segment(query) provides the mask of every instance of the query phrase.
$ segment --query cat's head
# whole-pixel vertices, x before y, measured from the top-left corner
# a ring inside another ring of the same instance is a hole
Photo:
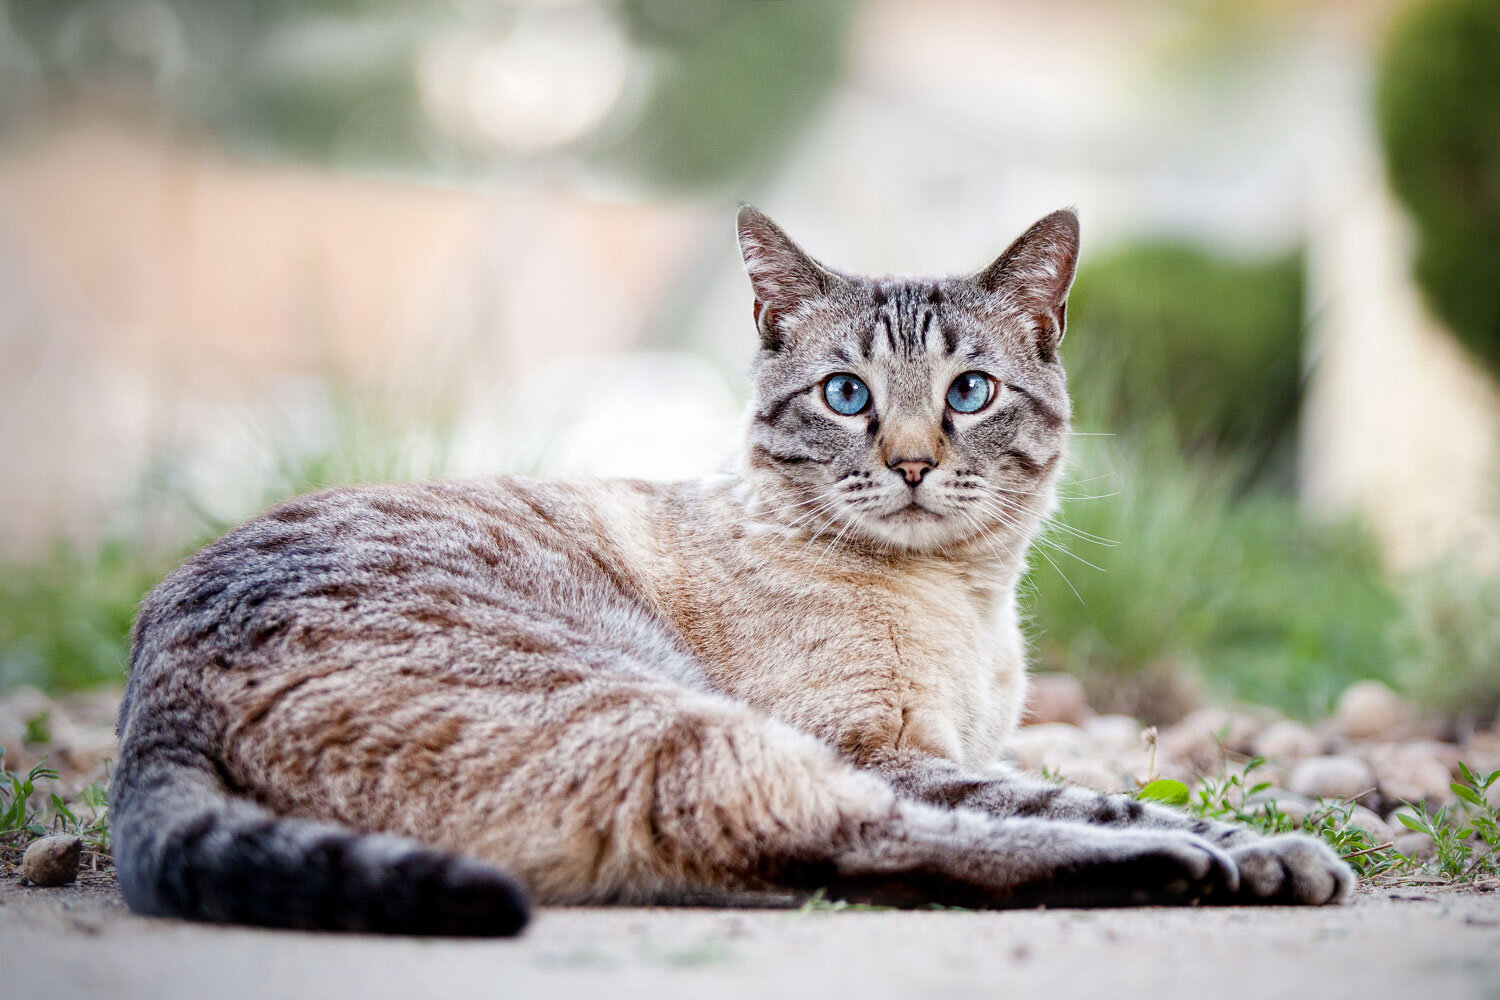
[[[754,315],[761,345],[752,370],[753,396],[744,469],[760,510],[786,525],[804,526],[812,532],[907,551],[933,552],[983,539],[1022,549],[1051,507],[1068,434],[1070,406],[1058,352],[1078,250],[1078,217],[1070,210],[1057,211],[1033,225],[990,265],[972,276],[944,278],[866,278],[839,273],[813,260],[765,215],[746,205],[738,215],[739,243],[755,294]]]

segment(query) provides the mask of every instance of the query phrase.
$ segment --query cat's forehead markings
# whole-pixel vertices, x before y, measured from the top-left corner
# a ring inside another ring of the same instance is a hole
[[[957,347],[956,334],[942,323],[938,308],[944,299],[940,287],[933,282],[905,281],[876,284],[872,290],[872,300],[877,310],[874,326],[860,333],[861,345],[867,357],[873,357],[876,353],[901,356],[913,360],[924,355],[953,354]]]

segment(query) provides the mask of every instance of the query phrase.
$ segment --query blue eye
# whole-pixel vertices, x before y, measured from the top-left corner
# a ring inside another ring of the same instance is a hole
[[[990,401],[993,395],[993,384],[989,377],[980,372],[972,371],[959,375],[949,387],[946,397],[947,403],[953,410],[963,413],[974,413],[984,408]]]
[[[824,396],[829,407],[837,413],[844,415],[856,415],[862,412],[868,407],[870,400],[870,392],[863,382],[850,374],[837,374],[827,379],[824,385]]]

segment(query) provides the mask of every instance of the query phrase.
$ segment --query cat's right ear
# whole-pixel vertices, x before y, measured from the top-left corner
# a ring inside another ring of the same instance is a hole
[[[764,214],[750,205],[741,205],[737,217],[738,244],[755,294],[754,314],[763,347],[772,352],[784,347],[782,320],[810,299],[827,294],[833,275],[806,254],[786,233]]]

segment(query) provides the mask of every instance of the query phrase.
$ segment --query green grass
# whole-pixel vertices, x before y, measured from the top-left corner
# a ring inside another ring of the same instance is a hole
[[[40,558],[0,564],[0,690],[26,684],[51,692],[124,681],[130,628],[140,599],[184,557],[243,518],[287,498],[330,485],[401,481],[443,476],[453,465],[454,422],[442,403],[405,404],[353,389],[342,380],[329,378],[314,440],[308,429],[271,423],[250,427],[271,457],[235,510],[220,510],[207,505],[180,457],[163,447],[144,471],[132,502],[122,505],[102,540],[89,545],[60,541]]]
[[[1254,757],[1238,772],[1202,780],[1186,806],[1196,816],[1244,824],[1269,836],[1298,829],[1321,838],[1354,868],[1363,881],[1378,883],[1399,880],[1445,885],[1465,885],[1500,876],[1500,811],[1486,801],[1485,791],[1500,782],[1500,769],[1482,778],[1466,764],[1460,763],[1463,781],[1451,783],[1458,802],[1431,813],[1421,804],[1408,804],[1397,817],[1405,827],[1432,837],[1437,855],[1425,863],[1396,849],[1393,843],[1377,843],[1366,830],[1352,823],[1353,802],[1320,799],[1299,825],[1272,801],[1248,802],[1250,798],[1271,788],[1269,782],[1256,780],[1253,773],[1266,762]]]
[[[66,799],[55,792],[44,792],[42,786],[58,777],[58,773],[41,761],[24,773],[4,769],[6,749],[0,745],[0,857],[12,862],[19,862],[27,844],[36,838],[53,834],[72,833],[83,841],[87,867],[92,871],[108,870],[112,863],[109,856],[111,844],[107,780],[93,783]]]
[[[1199,678],[1212,696],[1270,705],[1297,716],[1312,717],[1327,711],[1340,690],[1361,677],[1396,682],[1402,645],[1393,623],[1404,620],[1403,602],[1380,568],[1376,545],[1355,524],[1317,525],[1307,522],[1290,499],[1265,491],[1241,494],[1242,469],[1231,460],[1185,459],[1171,434],[1148,429],[1111,438],[1080,437],[1075,444],[1074,478],[1058,522],[1033,554],[1026,595],[1037,659],[1042,666],[1082,677],[1099,707],[1129,712],[1153,722],[1171,721],[1182,707],[1156,690],[1173,677]]]

